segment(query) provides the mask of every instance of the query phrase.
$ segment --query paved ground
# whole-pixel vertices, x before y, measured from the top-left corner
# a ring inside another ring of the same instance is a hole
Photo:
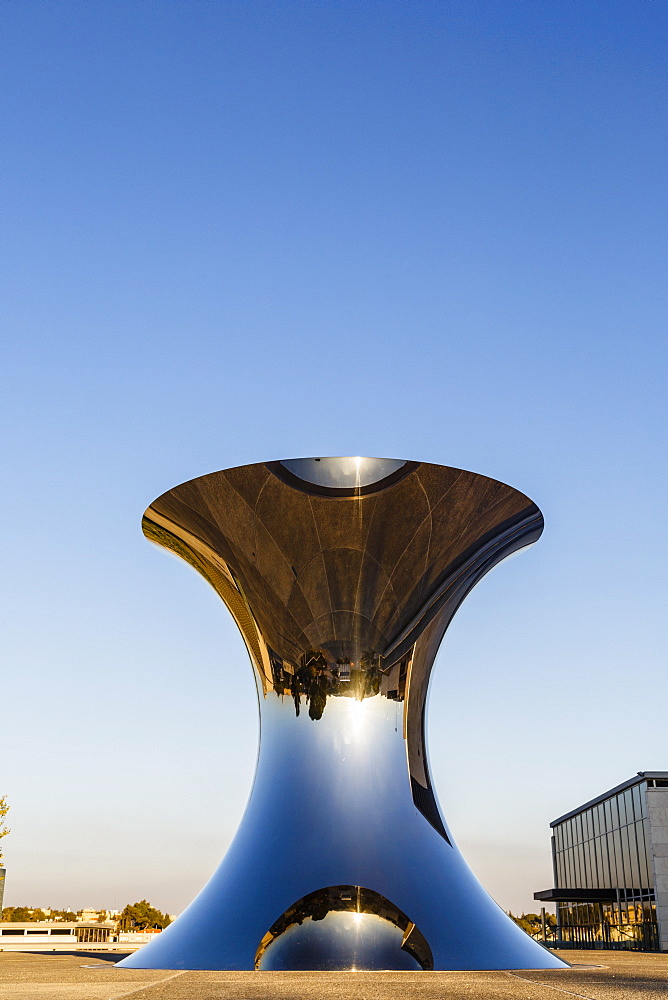
[[[113,967],[114,956],[82,953],[1,953],[0,958],[0,1000],[161,1000],[414,1000],[569,1000],[573,997],[589,1000],[665,1000],[668,996],[668,955],[614,952],[569,952],[561,954],[575,966],[571,970],[546,972],[322,973],[175,972],[121,970]]]

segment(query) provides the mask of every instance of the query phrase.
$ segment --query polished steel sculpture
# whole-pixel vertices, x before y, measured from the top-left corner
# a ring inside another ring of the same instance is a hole
[[[156,940],[120,963],[135,968],[271,970],[559,968],[563,963],[521,931],[480,886],[463,859],[440,812],[430,776],[425,738],[428,683],[436,652],[453,614],[476,582],[505,556],[536,541],[544,527],[540,510],[525,495],[497,481],[465,471],[418,462],[365,458],[311,458],[249,465],[206,475],[168,491],[148,507],[142,524],[146,537],[183,557],[218,591],[243,635],[256,677],[261,719],[260,749],[253,789],[238,832],[218,870],[187,910]]]

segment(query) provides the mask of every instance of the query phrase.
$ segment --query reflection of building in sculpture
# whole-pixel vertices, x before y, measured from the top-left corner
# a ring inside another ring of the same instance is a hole
[[[429,676],[441,639],[459,604],[479,579],[505,556],[537,540],[542,530],[541,512],[526,496],[503,484],[462,470],[399,460],[322,458],[251,465],[205,476],[171,490],[148,507],[143,524],[146,536],[186,559],[219,592],[243,635],[255,673],[261,712],[260,750],[253,791],[237,837],[217,873],[185,913],[152,944],[124,964],[136,967],[252,969],[264,940],[266,962],[282,968],[375,968],[453,968],[547,968],[562,964],[523,933],[486,895],[465,865],[442,818],[430,779],[425,740],[425,715]],[[320,919],[308,914],[300,924],[288,917],[324,895],[339,902]],[[344,907],[346,887],[359,887],[367,908],[358,912]],[[410,923],[412,940],[425,942],[418,959],[403,940]],[[393,921],[379,912],[401,914]]]

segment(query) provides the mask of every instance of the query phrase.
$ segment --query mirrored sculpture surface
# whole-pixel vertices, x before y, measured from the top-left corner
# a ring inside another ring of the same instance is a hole
[[[147,510],[142,524],[146,537],[183,557],[216,589],[241,630],[255,674],[261,715],[260,751],[252,794],[236,836],[217,872],[184,913],[156,940],[120,963],[125,967],[191,969],[478,969],[563,967],[563,963],[520,930],[483,890],[464,861],[443,818],[431,782],[425,738],[427,691],[435,655],[452,615],[473,585],[505,556],[536,541],[543,528],[541,512],[525,495],[500,482],[458,469],[401,460],[350,457],[299,459],[249,465],[204,476],[165,492]]]

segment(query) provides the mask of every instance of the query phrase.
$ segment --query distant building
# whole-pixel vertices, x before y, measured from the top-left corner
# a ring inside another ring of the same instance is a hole
[[[110,910],[99,910],[87,907],[77,911],[77,921],[84,922],[99,921],[101,916],[106,920],[117,921],[120,916],[120,911],[116,909]]]
[[[75,922],[31,921],[29,922],[0,922],[0,951],[65,950],[108,948],[115,939],[113,923],[104,924]]]
[[[534,899],[556,903],[559,942],[566,947],[668,951],[668,771],[643,772],[551,822],[554,888],[535,893]]]
[[[116,929],[116,923],[113,919],[104,923],[85,921],[56,921],[52,920],[16,922],[0,922],[0,951],[76,951],[117,950],[127,952],[134,951],[155,938],[161,932],[156,929],[147,929],[139,932],[119,933]]]

